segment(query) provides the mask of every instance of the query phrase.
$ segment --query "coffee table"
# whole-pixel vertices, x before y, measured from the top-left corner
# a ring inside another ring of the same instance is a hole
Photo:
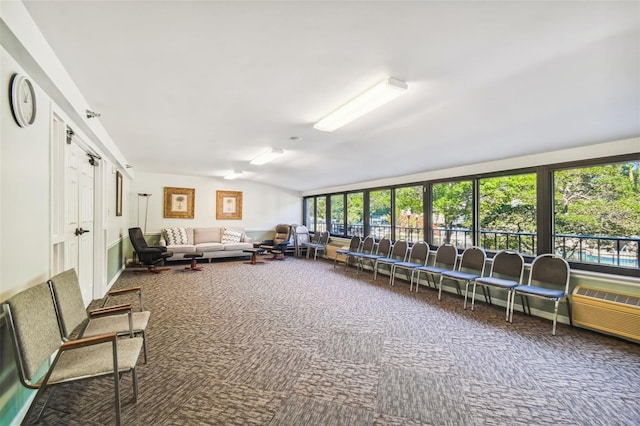
[[[261,264],[265,262],[259,261],[257,261],[256,255],[259,254],[263,254],[265,253],[265,249],[257,247],[258,248],[244,249],[243,252],[247,253],[251,253],[251,258],[249,262],[244,262],[244,263],[253,265],[257,264]]]

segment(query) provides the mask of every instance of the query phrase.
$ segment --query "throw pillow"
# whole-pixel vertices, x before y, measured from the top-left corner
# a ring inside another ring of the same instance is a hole
[[[225,243],[239,243],[241,240],[243,233],[242,231],[236,229],[230,228],[225,228],[223,234],[222,241],[223,245]]]
[[[168,228],[164,230],[165,236],[166,241],[168,246],[171,245],[184,245],[189,244],[186,229],[184,228]]]

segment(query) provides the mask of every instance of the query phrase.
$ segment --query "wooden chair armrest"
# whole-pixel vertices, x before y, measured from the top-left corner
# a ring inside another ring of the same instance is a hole
[[[121,304],[103,308],[96,309],[89,312],[89,316],[92,318],[116,314],[119,314],[132,311],[132,305],[129,303],[125,304]]]
[[[113,342],[117,337],[117,333],[111,333],[74,340],[66,341],[60,346],[60,350],[70,350],[92,345],[108,342]]]
[[[141,291],[141,287],[139,286],[135,287],[134,287],[116,290],[111,291],[108,293],[111,297],[112,296],[129,293],[132,292],[136,292]]]

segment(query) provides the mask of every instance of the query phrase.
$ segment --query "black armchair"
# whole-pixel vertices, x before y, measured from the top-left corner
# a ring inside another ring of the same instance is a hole
[[[156,264],[164,262],[165,258],[173,256],[173,252],[167,250],[167,248],[163,246],[148,246],[141,229],[138,227],[133,228],[129,228],[129,235],[131,243],[138,257],[139,261],[148,267],[147,271],[155,273],[158,273],[165,270],[169,270],[171,268],[158,268]]]

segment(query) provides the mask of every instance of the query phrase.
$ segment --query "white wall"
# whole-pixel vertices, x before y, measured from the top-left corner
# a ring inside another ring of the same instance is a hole
[[[302,219],[302,206],[301,193],[243,180],[227,180],[216,178],[137,172],[127,199],[132,226],[144,227],[145,198],[140,198],[139,223],[138,219],[138,193],[150,193],[147,227],[147,233],[159,233],[163,228],[179,226],[192,227],[223,226],[237,225],[248,231],[258,231],[269,230],[279,223],[300,223]],[[163,200],[165,187],[195,188],[195,196],[194,219],[164,218]],[[216,220],[216,190],[233,191],[241,191],[243,195],[243,210],[242,220]]]
[[[9,101],[8,90],[11,77],[15,72],[25,72],[3,48],[0,52],[0,82],[4,95],[0,97],[0,259],[0,301],[22,290],[49,278],[50,256],[50,193],[49,186],[50,170],[49,131],[51,110],[49,101],[40,88],[34,83],[37,106],[36,121],[31,127],[22,128],[17,125],[12,115]]]

